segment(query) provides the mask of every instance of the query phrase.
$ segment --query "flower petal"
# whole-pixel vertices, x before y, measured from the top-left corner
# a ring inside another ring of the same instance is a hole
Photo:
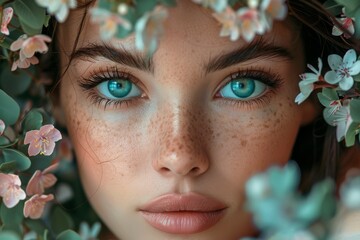
[[[349,74],[353,76],[359,74],[360,72],[360,60],[358,61],[357,61],[353,64],[349,70]]]
[[[356,53],[354,49],[349,49],[351,50],[348,50],[344,56],[343,61],[346,67],[351,67],[356,60]]]
[[[341,79],[338,74],[334,71],[328,71],[325,75],[324,77],[325,81],[331,84],[335,84],[339,82]]]
[[[343,62],[343,60],[339,55],[335,54],[332,54],[328,56],[328,63],[331,69],[333,70],[337,70],[339,67]]]
[[[342,90],[346,91],[350,89],[354,84],[354,81],[352,77],[351,76],[349,77],[343,78],[343,80],[339,82],[339,86]]]

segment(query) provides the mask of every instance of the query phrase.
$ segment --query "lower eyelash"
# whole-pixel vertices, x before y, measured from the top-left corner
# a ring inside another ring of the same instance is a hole
[[[133,98],[121,100],[107,99],[100,96],[96,93],[92,92],[90,92],[88,96],[88,97],[92,102],[94,104],[98,107],[100,107],[103,105],[104,110],[105,110],[110,106],[115,107],[113,108],[122,107],[130,107],[128,106],[135,102],[134,101],[138,100],[137,98]]]
[[[268,105],[270,102],[273,94],[274,96],[275,92],[275,91],[271,89],[269,90],[267,90],[262,96],[249,100],[239,100],[227,98],[228,99],[222,98],[218,98],[217,100],[223,102],[221,103],[229,105],[236,107],[247,110],[252,110],[259,107]]]

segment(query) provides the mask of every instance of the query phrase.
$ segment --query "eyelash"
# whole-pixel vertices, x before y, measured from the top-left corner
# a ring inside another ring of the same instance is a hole
[[[257,69],[251,69],[241,69],[225,78],[226,80],[217,89],[214,98],[222,101],[226,104],[229,104],[236,107],[251,109],[268,104],[271,99],[271,96],[276,93],[283,83],[282,78],[277,74],[275,74],[270,71],[263,68]],[[104,105],[104,111],[108,106],[112,106],[115,108],[128,107],[140,99],[145,99],[141,97],[119,100],[104,98],[97,93],[95,89],[100,83],[116,78],[121,78],[129,81],[138,86],[140,81],[131,74],[131,72],[121,71],[116,67],[107,67],[104,69],[95,70],[90,73],[91,77],[87,78],[83,77],[78,85],[88,93],[88,97],[92,100],[95,105],[99,106]],[[248,100],[239,100],[221,97],[219,91],[225,86],[233,80],[238,79],[239,78],[250,78],[264,83],[268,89],[259,97]]]
[[[236,107],[245,108],[249,110],[255,108],[259,106],[263,106],[269,103],[273,94],[277,92],[283,84],[284,82],[280,75],[272,73],[270,69],[266,70],[265,68],[255,69],[250,68],[244,70],[242,69],[232,74],[228,75],[227,80],[217,88],[216,93],[214,98],[224,102],[225,104],[229,104]],[[256,80],[261,82],[266,85],[268,89],[260,96],[249,100],[240,100],[225,98],[221,97],[219,91],[225,86],[232,81],[240,78],[247,78]]]
[[[140,81],[136,78],[129,72],[124,71],[120,71],[117,67],[106,67],[105,69],[101,69],[92,71],[89,78],[82,78],[79,84],[81,88],[83,88],[89,94],[88,97],[92,100],[95,105],[99,106],[104,105],[104,111],[108,106],[112,106],[115,108],[128,107],[140,98],[137,98],[124,99],[122,100],[108,99],[101,96],[96,92],[95,88],[101,83],[115,78],[120,78],[125,80],[129,80],[132,84],[138,85]]]

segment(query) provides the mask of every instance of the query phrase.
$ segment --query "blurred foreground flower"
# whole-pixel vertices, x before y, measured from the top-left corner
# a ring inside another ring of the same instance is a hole
[[[117,32],[118,28],[118,26],[122,26],[124,29],[129,30],[132,28],[131,23],[126,19],[122,17],[117,14],[114,14],[106,9],[98,8],[92,8],[90,11],[91,17],[91,21],[95,23],[98,23],[100,28],[100,35],[103,41],[104,40],[108,40],[112,38]]]
[[[3,199],[2,198],[3,202],[7,208],[11,208],[17,205],[20,200],[24,200],[26,198],[26,194],[20,186],[21,186],[21,182],[20,178],[16,175],[12,174],[8,174],[0,173],[0,195]]]
[[[49,124],[41,127],[40,130],[32,130],[26,133],[24,141],[24,144],[30,144],[28,150],[29,157],[30,156],[34,156],[40,153],[40,154],[47,155],[51,155],[55,147],[55,142],[61,139],[62,137],[60,131],[56,129],[53,125]]]
[[[93,240],[98,239],[98,236],[100,232],[101,228],[101,224],[98,222],[94,223],[92,227],[90,228],[89,224],[85,222],[82,222],[80,225],[79,233],[82,240]]]
[[[136,35],[135,42],[136,48],[145,52],[150,57],[155,51],[157,47],[158,40],[163,33],[163,22],[168,14],[166,9],[160,6],[155,8],[152,12],[146,14],[137,21],[135,27],[135,37]]]
[[[272,167],[264,173],[253,176],[246,184],[246,190],[247,200],[246,207],[253,215],[254,223],[259,229],[263,233],[262,237],[266,239],[302,239],[304,238],[295,238],[295,236],[307,236],[304,239],[316,239],[324,236],[317,236],[317,233],[311,231],[312,225],[319,225],[324,228],[326,224],[321,225],[321,221],[325,223],[331,219],[335,211],[336,203],[333,193],[335,187],[333,182],[329,180],[316,184],[306,196],[302,196],[298,191],[298,187],[300,178],[300,172],[297,166],[294,162],[290,162],[284,168],[276,167]]]
[[[36,0],[37,3],[41,6],[47,8],[47,10],[50,14],[55,15],[56,19],[61,23],[65,21],[68,16],[69,12],[69,9],[75,9],[77,5],[77,1],[75,0]]]

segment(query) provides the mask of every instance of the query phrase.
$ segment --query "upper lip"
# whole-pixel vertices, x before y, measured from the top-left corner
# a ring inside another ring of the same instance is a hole
[[[198,194],[194,193],[189,193],[187,194],[169,194],[163,195],[152,200],[139,208],[140,211],[155,213],[171,212],[186,211],[207,212],[223,210],[228,207],[225,204],[213,198]]]

